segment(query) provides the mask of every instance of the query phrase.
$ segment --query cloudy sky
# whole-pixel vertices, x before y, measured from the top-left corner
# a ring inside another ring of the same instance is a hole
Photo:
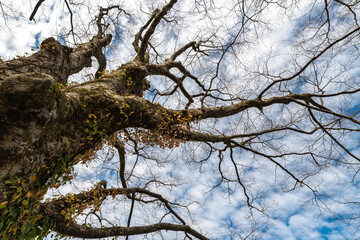
[[[186,207],[175,207],[177,212],[193,227],[212,239],[255,239],[358,239],[360,208],[358,162],[321,131],[308,135],[288,131],[261,135],[252,140],[249,148],[271,155],[286,154],[276,160],[312,187],[301,186],[270,160],[241,148],[228,149],[224,144],[180,143],[179,147],[163,149],[148,143],[138,143],[139,155],[135,154],[133,141],[126,142],[126,174],[129,178],[128,186],[143,187],[146,182],[157,179],[148,185],[148,189],[161,194],[173,202],[177,202]],[[272,80],[293,76],[311,59],[330,44],[357,27],[356,15],[359,11],[357,4],[352,7],[352,12],[345,6],[332,1],[280,1],[269,3],[262,1],[239,1],[181,0],[158,27],[151,41],[156,50],[150,50],[150,62],[160,62],[170,56],[172,52],[190,41],[202,41],[201,49],[207,54],[187,52],[179,58],[206,88],[221,90],[213,93],[217,98],[206,98],[204,103],[207,107],[225,105],[256,97]],[[33,53],[44,39],[53,36],[62,43],[71,46],[88,41],[96,32],[94,21],[100,6],[120,5],[126,12],[113,11],[106,20],[107,32],[114,35],[112,42],[105,50],[110,70],[132,59],[136,55],[131,44],[136,33],[148,19],[153,10],[164,5],[165,1],[99,1],[82,0],[70,1],[74,29],[71,33],[71,15],[64,1],[46,0],[39,9],[33,22],[28,19],[37,2],[36,0],[0,1],[0,56],[5,60]],[[267,91],[265,97],[282,96],[289,92],[327,94],[359,88],[360,62],[358,58],[359,35],[355,33],[329,49],[294,79]],[[199,131],[220,135],[245,134],[282,126],[288,126],[310,132],[314,126],[305,109],[299,105],[274,105],[262,110],[254,109],[223,119],[201,121],[190,127]],[[106,179],[109,187],[120,187],[118,153],[105,145],[91,163],[75,166],[73,181],[57,190],[50,190],[47,197],[90,189],[97,181]],[[174,109],[184,108],[187,100],[180,91],[171,96],[156,96],[154,89],[163,92],[173,90],[173,82],[162,77],[150,77],[151,89],[144,95],[147,99]],[[129,201],[121,197],[114,199],[107,199],[100,214],[113,224],[125,225],[127,221]],[[356,114],[359,110],[360,94],[316,100],[324,106],[343,114]],[[154,223],[165,214],[165,210],[157,206],[138,205],[135,209],[132,225]],[[334,136],[356,156],[360,155],[359,134],[355,131],[334,131]],[[91,78],[97,64],[94,59],[93,66],[72,77],[70,81],[83,82]],[[184,86],[190,94],[200,93],[201,89],[192,79],[184,79]],[[238,172],[254,208],[248,207],[242,186],[237,182],[225,180],[236,179]],[[182,239],[183,235],[170,232],[162,232],[164,239]],[[359,129],[359,125],[345,120],[341,122],[343,128]],[[319,114],[319,118],[329,126],[333,117]],[[86,221],[95,225],[100,225],[95,216],[88,216]],[[191,107],[201,107],[199,98]],[[159,235],[147,235],[151,239],[159,239]],[[165,216],[164,221],[173,221],[171,217]],[[340,127],[337,122],[330,125],[336,128]],[[324,2],[330,2],[326,12]],[[80,216],[78,220],[84,220],[87,216]],[[285,155],[295,152],[299,155]],[[311,151],[314,155],[304,154]],[[103,225],[110,226],[105,220]],[[123,132],[120,137],[126,139]]]

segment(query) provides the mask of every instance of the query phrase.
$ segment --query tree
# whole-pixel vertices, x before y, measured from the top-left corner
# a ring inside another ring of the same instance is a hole
[[[70,31],[58,41],[53,36],[42,41],[39,51],[30,55],[0,62],[0,183],[1,235],[3,239],[44,237],[52,230],[64,235],[83,238],[97,238],[146,234],[166,230],[183,233],[186,238],[207,239],[217,232],[204,232],[189,223],[178,213],[191,207],[169,200],[177,185],[148,172],[144,173],[134,171],[138,160],[155,161],[155,166],[174,164],[154,157],[159,149],[168,152],[179,148],[190,149],[188,142],[200,143],[191,151],[191,166],[197,166],[201,174],[211,174],[210,189],[223,188],[231,201],[231,196],[240,192],[254,221],[245,237],[241,231],[233,234],[239,238],[258,237],[255,232],[265,224],[256,220],[256,215],[260,213],[271,219],[267,212],[266,192],[253,172],[263,172],[265,176],[273,177],[276,189],[283,192],[303,190],[312,194],[311,200],[322,209],[333,210],[328,198],[339,204],[360,204],[356,199],[345,198],[322,188],[323,174],[333,171],[340,175],[337,183],[356,187],[359,168],[358,145],[348,139],[359,139],[359,118],[358,41],[360,28],[357,21],[358,1],[301,1],[230,1],[224,5],[210,1],[190,1],[193,8],[187,9],[190,2],[171,0],[152,12],[133,37],[133,58],[120,66],[107,70],[110,54],[122,55],[121,50],[105,51],[107,47],[119,41],[119,29],[117,25],[123,16],[130,24],[134,16],[126,10],[126,6],[113,5],[100,8],[87,30],[78,30],[71,8],[84,5],[64,1],[71,18]],[[117,149],[118,172],[119,187],[109,187],[106,180],[95,183],[89,191],[59,196],[51,201],[43,201],[44,195],[52,188],[57,188],[71,180],[73,167],[78,164],[91,164],[100,148]],[[102,217],[99,211],[111,197],[123,202],[129,213],[124,226],[118,226]],[[145,212],[148,204],[159,212],[157,222],[139,226],[141,220],[131,220],[136,207]],[[99,63],[93,78],[80,84],[70,82],[69,77],[92,65],[92,56]],[[183,25],[188,21],[199,21],[201,25],[195,35],[179,36],[191,30]],[[99,220],[98,226],[84,225],[79,220],[84,213],[95,216]],[[29,20],[35,20],[44,0],[40,0],[34,8]],[[281,36],[272,35],[287,24],[293,30]],[[162,187],[169,188],[168,197],[158,193]],[[125,152],[136,154],[136,161]],[[355,214],[345,218],[356,220]]]

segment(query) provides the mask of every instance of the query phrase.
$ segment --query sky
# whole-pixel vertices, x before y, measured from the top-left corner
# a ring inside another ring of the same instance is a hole
[[[358,163],[321,131],[308,135],[290,131],[265,134],[253,140],[249,147],[270,155],[289,152],[307,153],[311,151],[322,167],[316,165],[310,155],[286,155],[276,160],[300,178],[306,178],[305,182],[316,190],[316,197],[310,189],[295,183],[292,178],[268,159],[236,147],[231,153],[224,144],[180,143],[179,147],[163,149],[145,142],[138,143],[140,156],[135,155],[134,144],[130,141],[126,142],[126,176],[132,175],[129,179],[129,186],[142,188],[147,181],[157,179],[148,185],[148,189],[163,195],[172,201],[188,207],[175,207],[177,212],[193,227],[212,239],[310,239],[338,240],[360,238],[358,231],[360,210]],[[161,56],[156,59],[154,50],[150,50],[150,61],[164,61],[174,51],[190,41],[207,41],[199,47],[208,54],[185,53],[178,59],[207,87],[222,90],[214,93],[217,97],[232,100],[226,101],[207,98],[204,106],[221,106],[256,97],[266,84],[277,78],[291,76],[329,44],[356,27],[353,14],[345,7],[335,3],[331,4],[327,13],[324,9],[324,1],[279,1],[267,4],[263,1],[235,1],[181,0],[168,15],[168,22],[163,21],[158,27],[151,41]],[[163,6],[166,1],[99,1],[82,0],[69,1],[72,10],[75,36],[70,33],[70,14],[64,2],[47,0],[42,4],[33,22],[28,19],[37,1],[15,1],[5,0],[0,2],[2,17],[0,21],[0,56],[4,60],[31,54],[45,38],[52,36],[70,47],[88,40],[97,32],[92,20],[98,13],[98,8],[118,4],[129,14],[122,13],[115,19],[116,11],[111,13],[112,21],[107,18],[108,27],[107,32],[114,35],[112,42],[105,50],[110,70],[131,60],[136,55],[131,44],[139,28],[147,21],[153,9]],[[360,39],[357,34],[327,51],[293,80],[270,89],[266,94],[266,98],[287,94],[289,90],[295,93],[331,93],[359,88],[360,61],[357,47]],[[291,126],[302,130],[311,131],[313,124],[303,107],[293,104],[272,106],[263,110],[253,109],[224,119],[200,121],[190,127],[199,131],[222,135],[256,132],[278,126]],[[88,190],[97,182],[106,179],[109,187],[120,187],[118,153],[105,145],[87,165],[76,165],[73,172],[74,180],[58,189],[49,190],[46,199],[57,195]],[[117,199],[106,199],[100,214],[114,224],[124,225],[127,221],[129,202],[120,195]],[[321,104],[340,113],[356,114],[360,105],[360,94],[327,98]],[[132,224],[137,225],[153,223],[165,214],[164,210],[155,204],[150,206],[138,204],[134,214]],[[187,99],[178,91],[172,96],[159,96],[148,90],[143,97],[173,109],[183,109]],[[359,132],[333,131],[334,136],[356,156],[360,155]],[[175,85],[167,78],[153,76],[149,78],[152,88],[162,92],[170,91]],[[237,179],[231,155],[236,163],[240,177],[255,208],[249,208],[241,185],[237,182],[221,181],[221,172],[227,179]],[[70,81],[81,82],[87,81],[96,68],[95,58],[92,66],[71,77]],[[183,84],[190,94],[197,94],[201,89],[192,79],[186,78]],[[164,239],[184,239],[181,233],[161,232]],[[99,226],[95,216],[80,216],[79,220]],[[360,128],[355,123],[344,120],[341,126],[356,129]],[[331,122],[331,116],[315,113],[324,122]],[[159,235],[148,234],[148,239],[159,239]],[[322,24],[328,15],[331,25]],[[201,107],[198,99],[191,107]],[[358,14],[360,8],[355,5],[353,11]],[[166,216],[163,221],[174,221]],[[119,134],[120,138],[125,140],[124,134]],[[248,18],[241,18],[245,12]],[[143,239],[135,236],[129,239]]]

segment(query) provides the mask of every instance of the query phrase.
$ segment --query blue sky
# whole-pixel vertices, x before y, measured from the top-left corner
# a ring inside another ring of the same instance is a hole
[[[126,143],[126,176],[132,175],[129,179],[129,186],[143,186],[147,181],[156,179],[164,184],[154,182],[148,185],[149,189],[187,207],[176,207],[176,211],[191,225],[212,239],[241,239],[257,229],[248,239],[322,239],[335,240],[360,238],[358,231],[359,223],[359,165],[328,137],[318,130],[312,135],[306,135],[291,131],[266,134],[258,137],[249,145],[252,149],[272,155],[287,152],[314,153],[316,160],[324,167],[318,167],[309,154],[285,156],[276,160],[300,178],[306,178],[305,182],[312,186],[318,196],[304,186],[294,188],[295,181],[268,159],[242,149],[234,149],[233,156],[241,179],[254,206],[265,212],[249,208],[241,185],[233,181],[224,181],[216,188],[222,173],[227,179],[236,179],[236,174],[229,150],[222,144],[189,143],[181,143],[179,147],[172,149],[164,149],[144,143],[139,143],[141,156],[135,156],[132,141]],[[190,52],[178,57],[184,64],[206,87],[218,88],[222,92],[213,92],[216,96],[226,98],[233,97],[232,103],[256,97],[267,84],[279,77],[290,77],[323,48],[355,27],[353,16],[344,6],[333,3],[329,9],[330,23],[330,33],[326,36],[327,24],[322,25],[326,15],[323,1],[302,1],[291,6],[289,1],[284,1],[282,6],[276,4],[260,5],[261,1],[246,1],[247,16],[252,16],[252,21],[246,18],[242,24],[240,5],[235,1],[198,1],[199,5],[190,0],[179,1],[168,15],[169,23],[160,25],[151,41],[161,55],[158,60],[163,60],[176,49],[191,41],[211,39],[200,48],[210,51],[208,56]],[[2,4],[12,10],[8,17],[0,19],[0,55],[5,61],[29,51],[47,37],[54,36],[63,43],[73,44],[73,37],[64,38],[70,27],[68,10],[62,2],[45,1],[36,16],[36,22],[27,21],[36,1],[15,1],[5,0]],[[359,36],[355,35],[350,41],[345,40],[323,54],[300,75],[289,82],[277,85],[268,91],[264,97],[284,95],[290,90],[295,93],[330,93],[353,90],[359,88],[360,61],[358,55]],[[192,129],[217,135],[255,132],[278,126],[288,126],[309,131],[313,128],[313,122],[302,106],[292,104],[271,106],[260,111],[255,108],[228,118],[218,120],[210,119],[192,125]],[[114,22],[109,21],[109,32],[115,36],[112,43],[107,47],[108,67],[112,69],[132,59],[135,55],[131,44],[135,33],[147,20],[153,9],[163,5],[165,1],[121,1],[122,6],[132,17],[123,14]],[[57,190],[50,190],[47,197],[60,193],[77,192],[91,188],[98,180],[106,179],[109,187],[120,187],[118,174],[119,162],[117,152],[105,146],[90,164],[76,166],[73,181]],[[84,0],[82,5],[72,5],[77,41],[88,41],[96,31],[93,25],[87,25],[97,13],[99,5],[105,7],[110,4],[120,4],[120,1],[96,1]],[[351,95],[316,100],[320,104],[340,113],[354,114],[359,111],[359,94]],[[126,223],[128,202],[121,197],[105,201],[101,216],[118,225]],[[134,213],[134,224],[154,223],[166,212],[157,206],[140,206]],[[174,109],[184,108],[187,99],[179,92],[169,97],[155,96],[148,91],[144,97]],[[334,130],[333,135],[356,156],[360,155],[359,132],[348,133]],[[175,83],[163,77],[150,77],[151,87],[164,92],[172,89]],[[82,82],[86,80],[84,76],[96,71],[96,60],[93,66],[72,77],[71,81]],[[192,95],[201,91],[192,79],[186,78],[183,84]],[[241,32],[236,42],[217,65],[222,52],[240,30]],[[208,98],[204,101],[206,106],[229,105],[230,101],[221,101]],[[170,232],[162,232],[165,239],[182,239],[183,235]],[[332,117],[316,111],[315,116],[323,122],[330,122]],[[359,125],[342,119],[343,127],[359,129]],[[86,220],[98,225],[96,218],[90,217]],[[148,239],[158,239],[158,235],[148,235]],[[198,99],[191,107],[200,107]],[[354,12],[359,13],[359,6],[354,6]],[[204,5],[212,8],[204,12]],[[164,220],[174,221],[167,215]],[[155,52],[150,51],[153,62]]]

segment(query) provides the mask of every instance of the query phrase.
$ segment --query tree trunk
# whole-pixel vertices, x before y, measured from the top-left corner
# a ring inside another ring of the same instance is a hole
[[[145,78],[147,74],[146,69],[136,60],[123,65],[118,69],[99,78],[84,84],[67,86],[67,80],[68,76],[79,71],[91,63],[91,58],[110,42],[111,35],[100,38],[94,38],[89,42],[81,45],[75,49],[63,46],[52,38],[47,39],[42,43],[40,51],[31,56],[0,63],[0,196],[1,206],[11,210],[11,206],[20,208],[29,205],[29,201],[37,209],[41,198],[51,184],[58,181],[61,176],[76,162],[76,157],[85,153],[100,144],[102,140],[118,130],[131,126],[139,126],[147,121],[143,119],[142,110],[146,105],[146,101],[140,98],[144,89],[148,86]],[[17,215],[12,213],[14,220],[22,214],[20,210]],[[1,219],[7,222],[11,220]]]

